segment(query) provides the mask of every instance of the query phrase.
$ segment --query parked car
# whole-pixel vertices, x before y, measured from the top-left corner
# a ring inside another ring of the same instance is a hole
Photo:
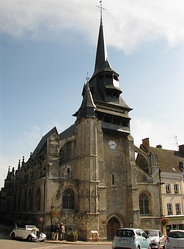
[[[145,231],[148,235],[151,241],[151,248],[155,248],[159,249],[161,248],[165,248],[166,239],[163,233],[159,230],[149,229],[150,230],[145,230]]]
[[[112,249],[122,249],[124,248],[135,249],[139,248],[144,249],[150,249],[151,247],[151,242],[148,235],[141,229],[133,228],[121,228],[117,230],[116,234],[112,243]]]
[[[177,249],[184,248],[184,230],[171,230],[168,234],[166,241],[166,249]]]
[[[12,239],[21,239],[31,241],[44,241],[46,239],[46,235],[44,233],[40,233],[39,235],[39,229],[34,225],[26,225],[23,227],[19,227],[15,226],[15,228],[11,231],[10,235]]]

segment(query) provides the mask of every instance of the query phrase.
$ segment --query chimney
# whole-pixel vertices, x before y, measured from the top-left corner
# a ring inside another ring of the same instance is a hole
[[[144,138],[146,139],[142,139],[142,143],[143,147],[147,150],[148,153],[150,151],[149,138]]]
[[[179,150],[180,154],[184,156],[184,143],[183,145],[179,145]]]
[[[160,144],[155,147],[157,148],[162,148],[162,144],[161,146]]]

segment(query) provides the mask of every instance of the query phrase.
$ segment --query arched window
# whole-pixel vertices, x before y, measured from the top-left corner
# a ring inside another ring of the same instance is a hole
[[[149,200],[147,194],[143,193],[141,194],[140,194],[139,198],[139,202],[140,214],[149,214]]]
[[[69,188],[65,190],[63,194],[63,209],[74,209],[74,193],[72,189]]]

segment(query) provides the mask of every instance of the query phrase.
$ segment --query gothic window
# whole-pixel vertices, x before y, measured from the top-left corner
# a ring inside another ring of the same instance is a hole
[[[177,215],[181,214],[180,203],[176,203],[175,206],[176,210],[176,213]]]
[[[174,191],[175,193],[179,193],[179,185],[178,184],[174,184]]]
[[[63,194],[63,199],[62,197],[63,201],[63,209],[74,209],[74,191],[71,189],[69,188],[65,190]]]
[[[172,215],[173,214],[172,207],[172,203],[168,203],[167,206],[167,211],[168,215]]]
[[[171,193],[171,187],[170,183],[166,183],[166,193]]]
[[[141,195],[140,193],[139,200],[140,214],[149,214],[149,199],[147,195],[148,194],[143,193]]]

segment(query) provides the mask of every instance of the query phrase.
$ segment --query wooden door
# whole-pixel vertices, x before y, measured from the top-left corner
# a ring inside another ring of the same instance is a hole
[[[118,220],[114,217],[113,217],[108,221],[107,228],[107,239],[108,241],[112,241],[114,237],[114,234],[115,236],[117,230],[120,228],[120,224]]]

